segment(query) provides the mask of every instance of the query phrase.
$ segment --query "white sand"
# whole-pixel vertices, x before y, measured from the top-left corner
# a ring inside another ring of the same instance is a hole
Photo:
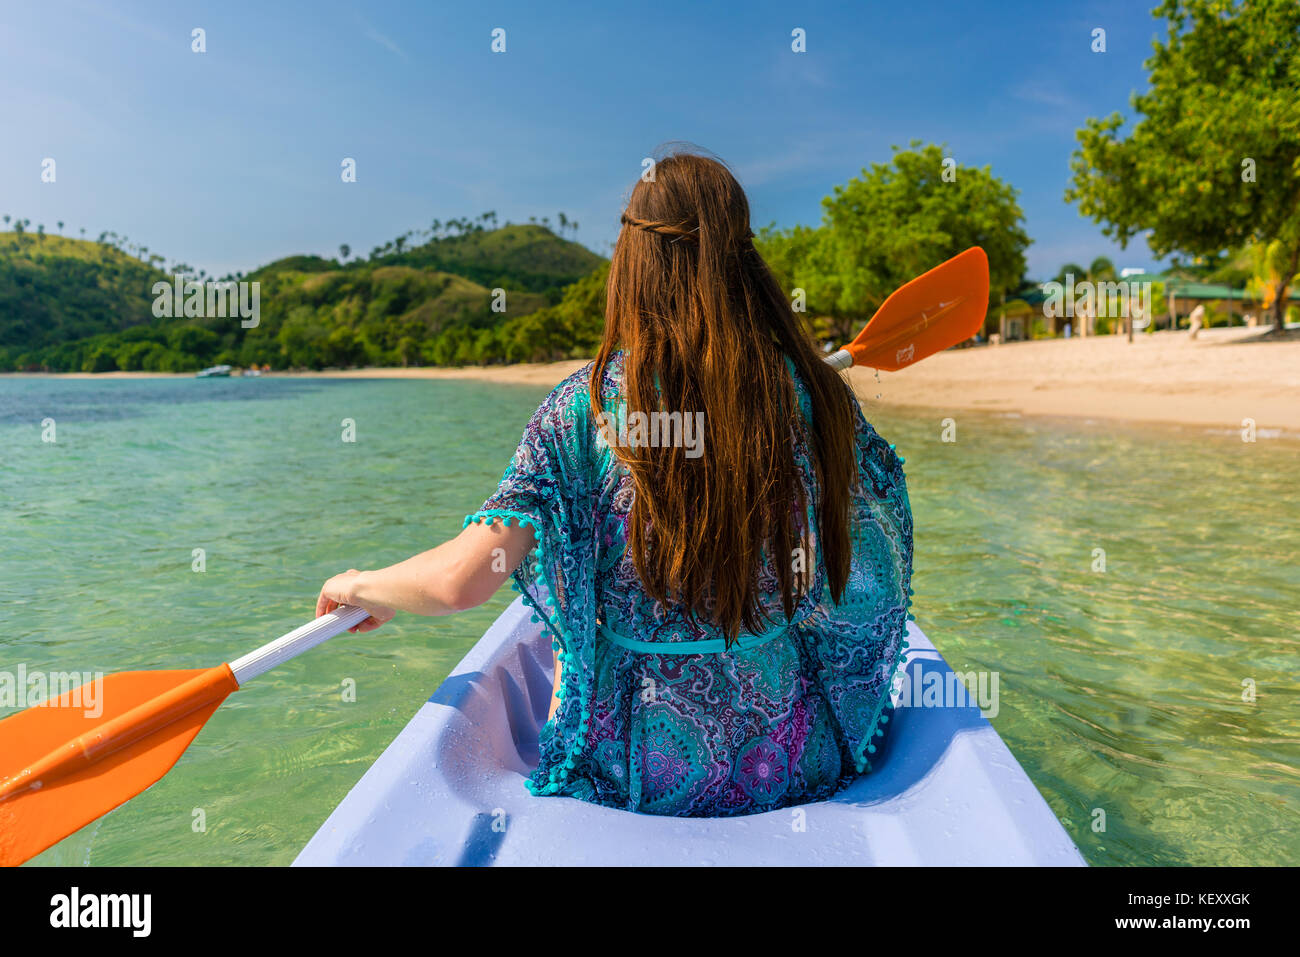
[[[1203,331],[1196,342],[1184,332],[1138,333],[1132,345],[1122,336],[1058,339],[949,350],[895,373],[881,373],[878,383],[872,370],[856,369],[849,374],[859,396],[871,403],[949,410],[974,410],[1031,415],[1065,416],[1242,428],[1243,419],[1253,419],[1258,428],[1300,432],[1300,338],[1274,342],[1253,329],[1226,328]],[[550,387],[586,364],[582,359],[564,362],[455,369],[382,368],[275,374],[313,377],[469,379]],[[106,373],[103,377],[135,378],[152,376],[147,373]]]

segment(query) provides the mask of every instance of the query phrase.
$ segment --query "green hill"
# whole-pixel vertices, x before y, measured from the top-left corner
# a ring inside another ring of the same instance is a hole
[[[404,252],[385,257],[384,262],[448,272],[466,277],[489,289],[501,287],[537,292],[557,291],[595,270],[603,262],[602,258],[578,244],[558,238],[547,228],[529,223],[488,230],[480,230],[436,240]]]
[[[547,305],[546,294],[506,290],[505,314],[492,312],[492,291],[461,276],[400,265],[385,264],[308,273],[258,271],[262,305],[260,326],[246,331],[229,322],[223,360],[240,365],[268,363],[277,367],[448,364],[439,361],[438,340],[455,330],[471,334],[499,326],[505,317],[535,311]]]
[[[301,254],[276,261],[237,278],[259,284],[259,324],[244,330],[238,318],[154,318],[152,285],[171,276],[110,245],[81,240],[0,233],[0,369],[67,371],[147,370],[186,371],[217,363],[247,366],[266,364],[276,368],[504,361],[518,319],[563,302],[566,288],[601,267],[604,259],[540,226],[516,225],[430,240],[424,245],[345,263]]]
[[[95,242],[29,233],[0,232],[0,350],[33,350],[151,321],[152,285],[164,275],[157,269],[112,246]]]

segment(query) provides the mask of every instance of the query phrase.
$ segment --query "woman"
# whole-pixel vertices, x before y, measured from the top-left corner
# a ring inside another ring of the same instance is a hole
[[[846,384],[823,363],[751,240],[748,201],[730,171],[712,158],[682,152],[662,160],[632,191],[610,267],[604,339],[594,362],[560,384],[538,408],[498,488],[455,540],[387,569],[336,575],[320,591],[318,615],[342,604],[361,605],[372,614],[357,630],[373,630],[401,610],[437,616],[487,601],[510,574],[554,641],[558,670],[551,718],[540,734],[540,763],[527,785],[535,795],[564,795],[644,813],[700,817],[752,813],[826,797],[869,768],[888,723],[889,686],[902,653],[910,596],[912,521],[900,460],[864,420]]]

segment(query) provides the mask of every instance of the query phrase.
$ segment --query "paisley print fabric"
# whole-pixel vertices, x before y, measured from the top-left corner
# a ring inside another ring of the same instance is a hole
[[[644,593],[624,546],[634,490],[628,473],[597,433],[588,393],[591,365],[564,380],[537,409],[496,491],[469,521],[518,523],[532,528],[537,545],[512,577],[547,632],[562,664],[561,705],[541,732],[539,764],[527,784],[536,795],[565,795],[629,811],[680,816],[716,816],[753,813],[824,798],[868,770],[889,724],[889,688],[906,646],[904,638],[911,600],[912,520],[900,458],[857,413],[860,486],[855,495],[852,569],[843,600],[833,603],[813,533],[808,535],[810,584],[787,622],[782,611],[774,574],[760,580],[774,628],[727,651],[700,651],[694,643],[722,639],[720,633],[676,608],[659,605]],[[809,529],[820,491],[802,429],[791,431],[807,493]],[[606,410],[622,417],[622,354],[614,355],[601,385]],[[805,387],[793,376],[805,419],[811,415]]]

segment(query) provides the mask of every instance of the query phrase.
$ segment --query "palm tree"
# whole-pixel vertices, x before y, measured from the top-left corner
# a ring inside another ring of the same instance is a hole
[[[341,244],[339,248],[341,261],[346,261],[351,253],[350,245],[346,244]]]
[[[1065,285],[1067,276],[1073,276],[1074,281],[1081,281],[1086,275],[1086,270],[1081,266],[1075,263],[1071,262],[1063,265],[1052,281]]]
[[[1287,269],[1282,240],[1276,240],[1267,244],[1254,242],[1249,249],[1252,277],[1247,283],[1246,290],[1248,294],[1259,300],[1262,312],[1272,310],[1274,315],[1273,335],[1285,334],[1286,303],[1279,301],[1281,293],[1300,282],[1300,274],[1290,277],[1285,275]]]
[[[64,221],[57,221],[57,227],[61,235],[63,233],[64,225]]]
[[[1098,284],[1105,282],[1115,282],[1119,276],[1112,261],[1106,257],[1096,257],[1088,268],[1086,278],[1092,286],[1094,293],[1094,302],[1096,311],[1100,311],[1103,306]],[[1085,335],[1089,331],[1095,331],[1095,324],[1093,330],[1081,330]],[[1094,315],[1093,320],[1094,324],[1098,317]]]
[[[1105,257],[1097,257],[1090,265],[1088,271],[1088,279],[1093,282],[1108,281],[1114,281],[1117,277],[1117,272],[1112,261]]]
[[[1085,281],[1093,285],[1095,295],[1097,283],[1115,281],[1117,277],[1117,272],[1111,260],[1105,257],[1096,257],[1087,269],[1075,263],[1065,263],[1053,281],[1065,286],[1067,276],[1072,276],[1075,285]],[[1082,338],[1092,332],[1095,316],[1079,316],[1078,332]],[[1093,303],[1097,302],[1096,294]]]

